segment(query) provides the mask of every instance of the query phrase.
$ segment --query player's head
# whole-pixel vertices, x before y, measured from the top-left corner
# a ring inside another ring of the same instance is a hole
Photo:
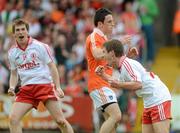
[[[111,34],[114,26],[114,21],[112,16],[112,12],[105,8],[101,8],[97,10],[94,17],[94,23],[95,27],[97,27],[101,29],[105,34]]]
[[[108,62],[108,64],[114,67],[118,67],[119,58],[123,56],[124,54],[124,49],[122,43],[118,40],[113,39],[113,40],[108,41],[103,44],[103,48],[105,53],[105,58]]]
[[[123,0],[122,6],[122,10],[125,11],[132,12],[133,10],[133,2],[135,1],[131,0],[125,0],[124,2]]]
[[[25,43],[27,41],[28,35],[29,25],[25,20],[21,19],[17,19],[13,21],[12,27],[12,31],[17,42],[21,44],[21,43]]]

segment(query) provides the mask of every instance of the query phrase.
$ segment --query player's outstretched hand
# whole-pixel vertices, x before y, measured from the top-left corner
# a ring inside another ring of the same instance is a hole
[[[98,65],[100,66],[96,67],[95,71],[97,75],[102,76],[104,73],[104,66]]]
[[[130,35],[127,35],[123,36],[120,40],[123,45],[130,45],[132,40],[132,36]]]
[[[64,93],[62,89],[61,88],[57,88],[56,90],[58,97],[63,98],[64,97]]]
[[[131,47],[133,48],[130,48],[127,56],[130,58],[132,58],[137,57],[139,53],[138,52],[137,48],[135,47]]]
[[[8,91],[8,95],[11,96],[15,96],[15,89],[11,88],[9,88]]]

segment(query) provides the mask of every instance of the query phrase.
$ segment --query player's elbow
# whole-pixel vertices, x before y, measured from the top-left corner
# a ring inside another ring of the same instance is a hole
[[[103,49],[98,48],[94,48],[92,53],[93,57],[97,60],[99,60],[104,58],[104,54],[102,50]]]
[[[100,55],[96,54],[95,56],[94,54],[94,58],[97,60],[105,59],[104,58],[104,57]]]

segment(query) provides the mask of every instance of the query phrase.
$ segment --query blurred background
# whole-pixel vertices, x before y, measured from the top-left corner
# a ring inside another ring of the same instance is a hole
[[[30,36],[48,44],[52,51],[60,76],[60,81],[63,89],[66,95],[62,100],[62,106],[65,116],[72,125],[76,133],[98,133],[99,127],[103,121],[100,115],[94,111],[91,100],[88,95],[87,88],[87,70],[85,56],[85,40],[88,34],[92,33],[93,27],[93,17],[96,9],[103,7],[110,9],[113,13],[116,25],[115,26],[112,37],[115,38],[121,38],[122,36],[127,34],[132,35],[132,45],[138,48],[140,54],[137,58],[146,68],[148,70],[155,72],[170,89],[173,99],[173,108],[172,106],[173,119],[171,125],[171,133],[175,133],[180,132],[180,110],[178,109],[180,98],[179,91],[180,93],[180,1],[176,0],[0,0],[0,133],[9,133],[8,126],[8,118],[13,100],[13,98],[7,96],[9,73],[7,55],[8,50],[14,43],[11,28],[12,21],[17,18],[24,18],[29,22],[30,26],[29,32]],[[117,94],[119,105],[123,114],[121,122],[117,129],[117,133],[141,133],[141,116],[143,109],[142,100],[136,97],[135,92],[123,91],[118,91]],[[38,110],[33,110],[26,115],[22,122],[25,133],[36,132],[40,133],[41,132],[54,133],[58,132],[56,123],[52,119],[42,104],[40,104]]]

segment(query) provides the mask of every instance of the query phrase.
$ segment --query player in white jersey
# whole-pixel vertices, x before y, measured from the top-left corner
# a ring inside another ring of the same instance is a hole
[[[135,90],[138,96],[143,98],[144,105],[144,109],[142,119],[142,133],[169,133],[170,126],[171,112],[171,96],[169,91],[165,84],[155,75],[151,72],[147,72],[141,64],[135,60],[131,59],[127,58],[129,57],[124,56],[124,50],[122,45],[120,41],[116,40],[111,40],[103,44],[103,46],[106,60],[108,61],[108,64],[119,71],[119,77],[114,78],[104,73],[104,71],[105,67],[99,65],[96,69],[96,73],[104,79],[108,81],[111,86],[115,88],[134,90]]]
[[[40,101],[42,101],[58,125],[58,126],[63,133],[73,133],[73,130],[71,126],[68,122],[64,117],[61,109],[60,104],[58,99],[64,97],[64,94],[60,86],[59,77],[58,72],[56,66],[53,61],[51,53],[48,45],[31,38],[28,34],[29,24],[22,19],[18,19],[13,22],[12,29],[16,41],[16,45],[11,48],[8,53],[9,60],[11,73],[10,77],[8,94],[14,97],[15,93],[14,91],[20,78],[21,86],[19,91],[16,95],[15,101],[13,104],[12,110],[9,117],[9,121],[10,121],[9,125],[11,133],[22,133],[22,130],[20,122],[23,117],[28,111],[34,107],[37,108]]]

